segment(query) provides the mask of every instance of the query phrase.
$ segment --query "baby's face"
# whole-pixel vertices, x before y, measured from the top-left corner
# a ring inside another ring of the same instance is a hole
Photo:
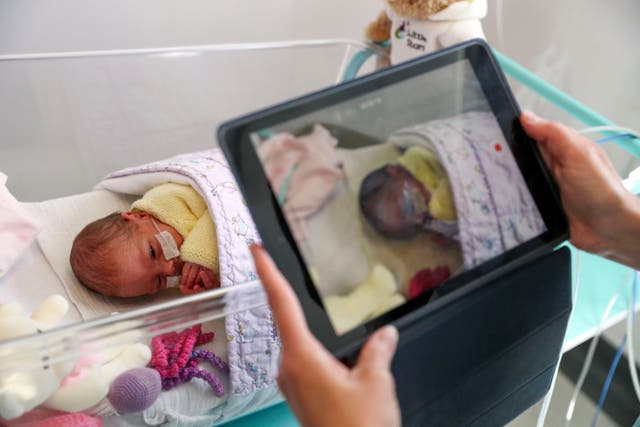
[[[165,259],[159,243],[155,236],[158,232],[155,228],[148,214],[135,213],[129,220],[134,221],[137,227],[132,237],[128,239],[122,239],[112,243],[116,256],[116,261],[120,267],[120,272],[114,280],[114,293],[110,296],[123,297],[133,297],[154,294],[167,287],[167,277],[181,274],[182,262],[179,257],[169,260]],[[179,247],[182,243],[182,237],[173,227],[155,220],[161,231],[169,231]]]
[[[397,165],[388,165],[381,171],[373,172],[384,178],[371,180],[367,177],[363,182],[361,190],[361,197],[365,194],[370,193],[363,203],[361,199],[361,208],[370,225],[383,235],[391,238],[402,239],[411,238],[423,230],[425,220],[429,217],[428,206],[431,196],[430,192],[409,172],[404,167]]]

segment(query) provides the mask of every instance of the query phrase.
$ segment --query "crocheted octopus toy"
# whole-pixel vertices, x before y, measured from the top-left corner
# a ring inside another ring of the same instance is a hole
[[[365,31],[365,37],[369,40],[379,43],[391,40],[391,63],[395,64],[424,55],[454,44],[475,38],[485,38],[480,21],[487,13],[487,0],[386,0],[388,8],[381,13],[375,21],[369,24]]]
[[[163,390],[168,390],[182,383],[188,382],[195,378],[200,378],[209,384],[215,395],[219,397],[224,394],[222,383],[215,375],[208,371],[199,367],[199,361],[207,361],[218,370],[225,373],[229,371],[227,363],[212,352],[207,350],[194,348],[197,346],[205,344],[213,340],[214,332],[202,333],[200,324],[177,333],[172,332],[154,337],[152,341],[152,357],[149,366],[154,369],[160,374]]]

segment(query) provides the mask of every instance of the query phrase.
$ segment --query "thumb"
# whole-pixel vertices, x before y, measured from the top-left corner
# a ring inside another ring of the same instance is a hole
[[[545,139],[545,132],[544,125],[547,121],[541,118],[531,111],[525,110],[520,116],[520,121],[524,129],[529,136],[538,142]]]
[[[359,356],[357,364],[357,368],[383,369],[388,370],[396,350],[398,341],[398,330],[392,326],[387,326],[378,330],[368,339]]]
[[[520,117],[522,126],[528,135],[537,142],[541,152],[546,162],[550,166],[556,163],[563,164],[570,155],[572,151],[579,148],[578,140],[580,137],[575,131],[559,123],[555,123],[541,118],[529,111],[524,111]]]
[[[579,145],[579,140],[584,138],[573,129],[562,124],[546,120],[539,117],[531,111],[523,111],[520,117],[521,124],[528,135],[537,142],[542,145],[547,146],[549,150],[554,151],[561,150],[563,151],[569,148],[573,148]]]

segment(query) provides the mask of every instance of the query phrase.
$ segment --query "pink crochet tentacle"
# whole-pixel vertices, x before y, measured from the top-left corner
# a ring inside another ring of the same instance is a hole
[[[190,328],[186,328],[178,333],[172,332],[152,338],[152,358],[149,366],[157,370],[160,374],[162,381],[162,389],[168,390],[181,383],[190,381],[193,377],[200,378],[208,383],[217,396],[221,396],[224,392],[223,387],[219,379],[210,372],[199,368],[199,359],[207,360],[215,367],[224,372],[228,372],[228,365],[212,352],[205,350],[196,350],[195,346],[204,344],[213,340],[214,332],[202,333],[201,325],[196,325]]]

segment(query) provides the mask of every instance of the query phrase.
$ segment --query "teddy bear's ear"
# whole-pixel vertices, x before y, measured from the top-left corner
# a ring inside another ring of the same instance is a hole
[[[391,21],[385,11],[382,11],[378,16],[375,21],[369,23],[365,30],[365,38],[374,42],[384,42],[390,38],[391,30]]]
[[[33,310],[31,317],[35,322],[37,322],[42,329],[49,329],[59,324],[68,311],[69,307],[68,301],[63,296],[56,294],[54,294],[49,296],[39,305]]]

